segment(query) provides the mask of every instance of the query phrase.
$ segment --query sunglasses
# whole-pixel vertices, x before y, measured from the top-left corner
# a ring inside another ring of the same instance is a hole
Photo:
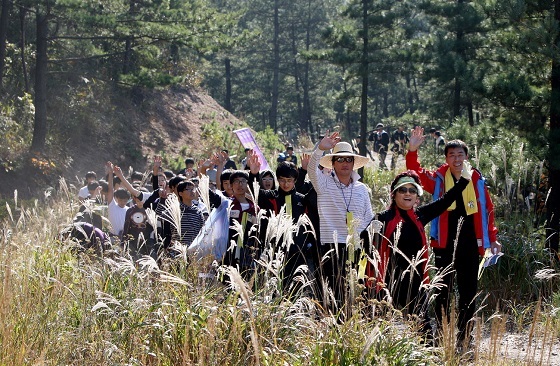
[[[348,163],[354,162],[354,157],[337,157],[333,160],[339,163],[347,162]]]
[[[396,191],[402,194],[406,194],[407,192],[411,194],[418,194],[418,190],[414,187],[406,188],[408,187],[399,187]]]

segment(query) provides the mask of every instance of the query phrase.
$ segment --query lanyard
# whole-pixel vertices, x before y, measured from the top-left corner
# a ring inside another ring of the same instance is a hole
[[[350,228],[350,226],[353,220],[353,213],[349,209],[353,195],[353,188],[352,179],[351,177],[350,184],[350,188],[351,190],[349,199],[347,202],[345,195],[343,185],[341,182],[336,180],[333,174],[333,179],[340,189],[343,197],[344,203],[346,207],[346,223],[348,228]]]

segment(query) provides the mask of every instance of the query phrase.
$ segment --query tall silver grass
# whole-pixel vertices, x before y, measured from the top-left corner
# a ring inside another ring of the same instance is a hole
[[[250,289],[242,278],[237,269],[233,267],[229,267],[227,270],[227,274],[229,275],[231,288],[239,294],[249,315],[251,331],[250,332],[251,344],[254,350],[254,359],[255,365],[260,365],[261,346],[259,340],[259,338],[255,324],[254,310],[252,305]]]
[[[210,182],[209,177],[206,175],[202,175],[199,179],[199,184],[197,190],[200,199],[208,209],[209,211],[211,210],[210,197],[209,199]]]
[[[166,214],[161,216],[160,216],[162,220],[167,221],[176,231],[181,238],[181,222],[182,214],[179,199],[177,195],[173,194],[169,194],[165,201],[165,210]]]

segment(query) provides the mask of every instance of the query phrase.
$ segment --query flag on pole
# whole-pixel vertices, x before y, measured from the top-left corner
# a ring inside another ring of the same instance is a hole
[[[260,171],[269,169],[269,165],[267,161],[262,152],[257,144],[255,139],[250,129],[248,128],[244,128],[233,131],[237,136],[239,140],[244,148],[249,148],[256,152],[258,156],[261,163]]]

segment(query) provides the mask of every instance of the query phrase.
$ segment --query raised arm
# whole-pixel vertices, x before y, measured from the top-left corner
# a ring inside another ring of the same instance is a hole
[[[458,182],[448,191],[444,193],[441,197],[434,201],[430,203],[420,207],[417,211],[418,216],[423,225],[425,225],[447,210],[451,204],[457,200],[460,196],[468,184],[470,180],[462,176]]]
[[[257,153],[251,150],[248,155],[246,165],[250,170],[249,179],[249,183],[248,185],[250,190],[255,194],[253,184],[255,180],[258,182],[260,181],[260,174],[259,176],[260,171],[261,163],[257,154]],[[261,189],[259,190],[261,193],[265,190]],[[260,199],[260,192],[259,197]]]
[[[158,177],[161,166],[162,160],[161,156],[154,156],[153,164],[152,179],[152,188],[154,191],[158,189],[159,189],[159,184]]]
[[[222,191],[221,181],[220,177],[224,169],[224,168],[226,161],[225,154],[224,152],[221,152],[214,154],[211,159],[212,161],[216,166],[216,188],[218,191]]]
[[[305,183],[305,178],[307,174],[308,164],[309,166],[310,155],[306,153],[302,154],[301,162],[301,166],[298,170],[298,178],[295,185],[296,187],[296,191],[297,189],[299,193],[299,188],[301,188]]]
[[[105,165],[105,170],[107,178],[108,185],[107,202],[108,204],[112,202],[113,200],[114,193],[113,172],[113,165],[109,160]]]
[[[113,172],[121,181],[123,185],[133,196],[137,198],[141,198],[142,194],[140,190],[135,189],[125,177],[120,167],[116,166],[113,166]]]
[[[198,167],[197,172],[198,170],[198,176],[201,177],[204,175],[208,175],[207,174],[208,169],[212,167],[213,165],[212,161],[212,157],[198,161]]]
[[[251,173],[258,176],[261,166],[262,165],[256,152],[252,150],[249,153],[247,160],[247,167],[249,167]]]
[[[427,170],[422,167],[419,161],[418,157],[418,153],[417,148],[421,145],[425,138],[423,134],[424,131],[423,128],[417,126],[412,132],[409,143],[409,148],[405,156],[406,166],[407,169],[416,171],[420,178],[423,189],[431,194],[433,194],[435,187],[435,178],[436,172]]]
[[[409,148],[408,150],[412,152],[416,151],[418,149],[425,139],[424,133],[424,129],[420,126],[416,126],[411,132],[411,136],[409,140]]]
[[[308,175],[313,185],[317,191],[320,189],[318,181],[318,167],[320,159],[324,151],[332,149],[341,139],[338,132],[335,132],[330,135],[328,130],[323,139],[319,143],[310,158],[308,168]]]

